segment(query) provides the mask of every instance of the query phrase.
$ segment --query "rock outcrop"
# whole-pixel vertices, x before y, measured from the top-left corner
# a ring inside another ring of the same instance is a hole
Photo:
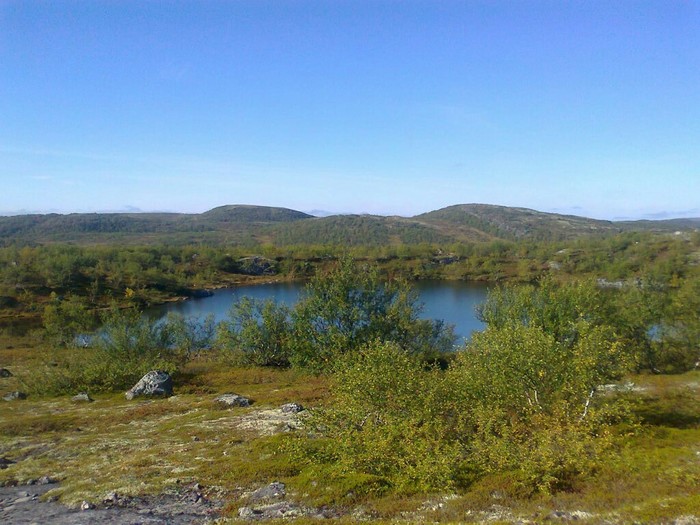
[[[280,409],[283,413],[288,414],[295,414],[300,412],[304,410],[304,408],[301,404],[294,402],[288,403],[281,406]]]

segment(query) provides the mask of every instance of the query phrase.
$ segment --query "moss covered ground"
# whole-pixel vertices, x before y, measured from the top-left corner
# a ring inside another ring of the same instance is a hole
[[[29,396],[28,400],[0,401],[0,456],[15,462],[0,471],[0,483],[25,483],[47,475],[61,482],[45,495],[68,505],[77,505],[84,500],[97,502],[113,491],[124,496],[158,494],[197,481],[208,494],[227,501],[223,520],[235,520],[250,491],[277,480],[287,484],[287,498],[309,507],[334,509],[335,521],[349,523],[361,519],[376,522],[513,522],[574,521],[585,523],[700,523],[700,371],[677,375],[646,375],[629,377],[641,425],[629,437],[619,456],[568,492],[531,497],[519,494],[508,474],[488,477],[458,491],[441,494],[397,494],[379,478],[311,468],[298,459],[295,444],[306,435],[305,430],[289,431],[284,418],[275,419],[279,405],[293,401],[312,408],[331,402],[325,377],[265,368],[231,368],[212,361],[201,360],[191,363],[175,379],[175,396],[165,399],[127,401],[122,393],[93,394],[93,403],[75,403],[70,396],[50,397]],[[1,336],[0,341],[0,366],[13,371],[14,377],[0,379],[0,393],[24,389],[19,378],[42,359],[41,344],[28,337]],[[249,408],[221,409],[213,401],[217,394],[232,392],[252,398],[255,403]]]

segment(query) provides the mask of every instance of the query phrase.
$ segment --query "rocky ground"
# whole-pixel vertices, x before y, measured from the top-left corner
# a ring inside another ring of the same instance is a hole
[[[165,494],[149,498],[122,498],[117,494],[113,494],[98,505],[85,503],[79,508],[70,508],[57,502],[45,501],[41,496],[56,485],[50,484],[0,487],[0,522],[9,525],[22,525],[26,524],[85,525],[99,524],[110,525],[153,525],[162,524],[177,525],[210,523],[218,517],[223,502],[209,499],[195,486],[185,488],[178,494]]]
[[[635,437],[618,462],[576,491],[535,499],[517,499],[502,484],[484,485],[469,493],[427,494],[393,498],[354,494],[364,488],[361,479],[331,478],[315,473],[295,474],[286,445],[308,424],[306,407],[322,406],[328,391],[323,378],[270,369],[227,369],[205,363],[183,379],[176,396],[126,399],[124,394],[58,396],[49,398],[13,395],[19,384],[4,378],[8,399],[0,402],[0,525],[29,524],[189,524],[293,521],[300,524],[369,522],[434,523],[508,523],[524,525],[542,523],[634,523],[700,525],[700,448],[699,372],[678,376],[641,376],[624,385],[605,387],[640,396],[647,429]]]

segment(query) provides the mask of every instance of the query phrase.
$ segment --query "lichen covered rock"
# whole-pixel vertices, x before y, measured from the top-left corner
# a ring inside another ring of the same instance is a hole
[[[131,400],[136,397],[141,396],[156,396],[167,397],[173,395],[173,384],[171,376],[167,372],[161,371],[150,371],[142,377],[136,385],[126,392],[125,396],[127,400]]]

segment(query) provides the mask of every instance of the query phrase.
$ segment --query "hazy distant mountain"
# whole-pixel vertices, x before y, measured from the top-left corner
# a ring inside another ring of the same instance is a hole
[[[305,244],[372,245],[430,243],[442,244],[503,239],[559,240],[591,235],[606,235],[624,231],[651,231],[668,232],[700,229],[700,219],[675,219],[656,221],[604,221],[575,216],[541,212],[529,209],[480,204],[461,204],[407,218],[370,215],[337,215],[319,217],[286,208],[244,205],[221,206],[200,214],[156,213],[112,213],[40,214],[0,217],[0,242],[6,244],[14,242],[35,243],[64,241],[89,243],[116,242],[135,244],[143,242],[257,244],[264,242],[280,245]]]

